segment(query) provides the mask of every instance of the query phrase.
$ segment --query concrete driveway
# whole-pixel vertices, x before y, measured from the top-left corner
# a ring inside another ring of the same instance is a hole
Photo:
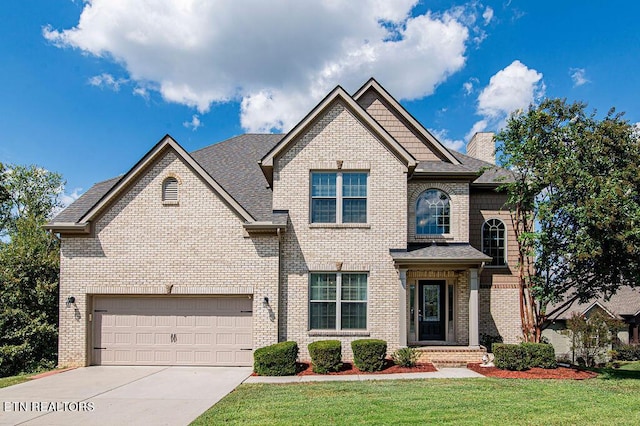
[[[0,389],[0,425],[68,425],[72,424],[93,425],[187,425],[212,405],[233,390],[251,374],[252,369],[247,367],[106,367],[95,366],[72,370],[6,388]]]

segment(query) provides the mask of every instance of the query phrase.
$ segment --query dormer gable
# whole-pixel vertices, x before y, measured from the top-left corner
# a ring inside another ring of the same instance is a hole
[[[450,152],[374,79],[372,78],[353,95],[353,99],[406,149],[420,162],[431,161],[440,161],[458,165],[462,163]]]

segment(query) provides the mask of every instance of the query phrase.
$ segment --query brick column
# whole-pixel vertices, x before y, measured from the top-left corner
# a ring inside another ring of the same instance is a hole
[[[398,289],[399,293],[399,343],[398,341],[400,347],[407,347],[407,278],[407,269],[399,269],[400,279],[400,284]]]
[[[479,284],[478,269],[472,267],[469,271],[469,287],[470,291],[469,298],[469,347],[479,347],[479,317],[478,300]]]

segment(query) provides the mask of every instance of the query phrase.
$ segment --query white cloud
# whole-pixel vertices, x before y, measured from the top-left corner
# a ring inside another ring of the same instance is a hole
[[[488,129],[489,124],[488,120],[483,119],[478,121],[477,121],[467,133],[465,136],[465,140],[469,141],[477,132],[482,132]]]
[[[485,10],[482,15],[482,16],[484,20],[484,24],[487,25],[491,22],[494,16],[494,12],[492,8],[488,6],[487,6]]]
[[[112,75],[107,73],[103,73],[92,77],[87,81],[90,85],[103,88],[104,87],[109,88],[117,92],[120,90],[120,86],[128,82],[127,79],[120,78],[116,78]]]
[[[192,129],[192,131],[196,131],[199,128],[203,126],[199,117],[196,113],[192,117],[191,121],[186,121],[182,123],[184,127]]]
[[[59,198],[63,205],[63,208],[65,208],[71,204],[73,202],[79,198],[82,192],[82,188],[74,188],[72,192],[71,193],[61,192],[59,196]]]
[[[474,124],[471,130],[467,134],[465,138],[469,139],[477,132],[486,130],[490,126],[497,130],[505,125],[508,115],[515,111],[526,108],[544,95],[546,88],[542,79],[543,75],[535,70],[527,67],[516,59],[510,65],[499,71],[490,78],[489,85],[484,88],[479,95],[477,111],[483,118]]]
[[[573,87],[578,87],[590,82],[591,81],[586,78],[586,70],[583,68],[571,68],[570,71],[571,78],[573,81]]]
[[[534,69],[530,69],[519,61],[517,59],[508,66],[491,77],[488,86],[484,88],[478,97],[478,112],[482,115],[492,118],[504,116],[519,109],[525,108],[535,100],[544,94],[545,88],[544,84],[542,80],[543,75]]]
[[[148,91],[146,88],[137,86],[139,87],[135,87],[132,91],[133,94],[141,97],[145,99],[146,100],[148,100],[150,96]]]
[[[485,37],[474,25],[482,11],[476,2],[439,13],[429,11],[413,17],[410,13],[418,0],[360,0],[328,0],[309,2],[294,0],[275,2],[256,0],[237,2],[206,0],[141,1],[137,0],[86,0],[78,25],[62,30],[45,27],[42,35],[56,46],[73,48],[120,63],[137,87],[134,91],[138,96],[157,90],[166,101],[185,104],[205,114],[213,103],[236,101],[241,103],[241,124],[248,131],[288,130],[323,96],[338,83],[352,92],[372,75],[400,99],[416,99],[432,94],[435,87],[465,65],[467,44]]]
[[[475,84],[479,83],[478,79],[474,77],[471,77],[467,82],[463,83],[463,88],[465,92],[465,95],[469,95],[473,92]]]
[[[438,130],[433,129],[429,129],[430,132],[443,144],[448,148],[456,151],[460,151],[465,145],[465,142],[462,140],[456,140],[448,138],[448,131],[444,129]]]

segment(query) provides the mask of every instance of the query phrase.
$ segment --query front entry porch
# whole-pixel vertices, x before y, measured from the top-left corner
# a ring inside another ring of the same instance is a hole
[[[401,293],[401,303],[405,301],[405,306],[400,308],[405,317],[400,320],[405,323],[405,330],[401,338],[406,340],[400,344],[411,346],[467,346],[477,348],[479,344],[478,323],[478,268],[468,268],[459,270],[449,269],[400,269]]]
[[[485,262],[490,261],[489,257],[466,244],[437,245],[433,244],[413,250],[392,252],[400,278],[399,295],[400,345],[416,347],[420,353],[420,360],[444,366],[465,365],[469,362],[480,362],[486,350],[479,345],[479,273]]]

